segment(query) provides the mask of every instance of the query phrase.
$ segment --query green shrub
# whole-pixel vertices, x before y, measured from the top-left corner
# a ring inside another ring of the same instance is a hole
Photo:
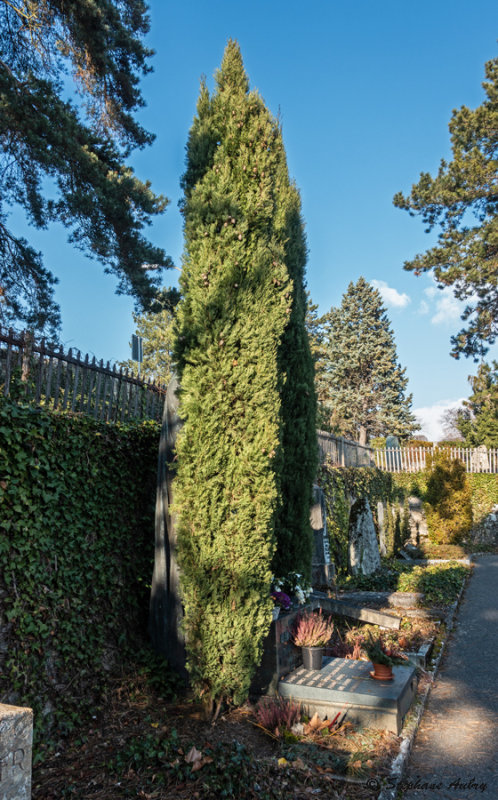
[[[472,528],[472,490],[466,474],[465,466],[457,459],[452,459],[448,453],[443,450],[427,456],[427,488],[425,494],[425,505],[429,536],[433,542],[441,544],[458,544]]]

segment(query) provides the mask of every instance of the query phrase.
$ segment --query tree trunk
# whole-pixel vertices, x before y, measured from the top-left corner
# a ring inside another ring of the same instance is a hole
[[[360,426],[359,433],[359,443],[362,447],[367,445],[367,431],[365,427],[366,426]]]

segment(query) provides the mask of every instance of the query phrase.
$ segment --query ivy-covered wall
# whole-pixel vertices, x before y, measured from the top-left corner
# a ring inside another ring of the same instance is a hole
[[[55,414],[0,398],[0,701],[32,706],[35,712],[35,731],[68,730],[75,726],[82,712],[94,709],[104,696],[111,670],[145,632],[154,549],[154,508],[159,426],[151,422],[125,426],[100,424],[79,415]]]
[[[347,573],[348,557],[349,518],[352,503],[357,499],[368,498],[377,531],[381,528],[377,507],[379,503],[383,503],[386,555],[391,556],[397,552],[409,534],[407,495],[403,488],[396,485],[392,475],[376,468],[360,467],[335,467],[325,463],[319,468],[318,481],[324,492],[327,510],[327,521],[332,559],[339,574]]]
[[[476,525],[484,519],[491,511],[494,505],[498,505],[498,476],[493,474],[468,473],[467,478],[472,488],[472,501],[473,523]],[[393,483],[399,490],[423,499],[427,488],[427,476],[425,472],[416,473],[397,473],[392,475]]]

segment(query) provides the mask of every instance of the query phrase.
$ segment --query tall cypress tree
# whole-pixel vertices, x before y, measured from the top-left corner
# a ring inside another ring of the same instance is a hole
[[[398,362],[394,337],[380,294],[361,276],[356,284],[350,283],[339,308],[331,309],[325,317],[328,368],[327,373],[329,393],[327,404],[331,411],[330,425],[332,429],[365,445],[369,437],[390,434],[401,436],[406,435],[419,427],[410,410],[412,395],[405,395],[408,382],[405,371]]]
[[[308,301],[305,286],[305,271],[307,252],[299,194],[294,184],[286,185],[284,195],[281,199],[285,223],[283,234],[285,245],[285,261],[293,282],[293,293],[288,307],[289,319],[282,340],[279,352],[279,368],[283,377],[281,393],[282,407],[282,443],[281,500],[276,520],[277,550],[274,559],[274,573],[284,575],[291,571],[298,571],[310,579],[312,551],[312,534],[310,522],[311,491],[317,468],[316,401],[314,383],[314,365],[306,323]]]
[[[225,699],[244,700],[271,618],[270,584],[272,559],[275,551],[275,519],[283,484],[281,473],[285,460],[281,445],[285,402],[284,350],[282,337],[298,305],[292,281],[299,259],[291,236],[295,228],[302,233],[297,194],[289,181],[280,129],[256,92],[250,92],[238,44],[228,43],[212,97],[203,84],[188,143],[184,190],[185,248],[181,285],[184,298],[178,307],[176,357],[181,384],[181,415],[185,422],[177,442],[178,467],[175,496],[178,519],[178,540],[189,670],[195,690],[213,710]]]

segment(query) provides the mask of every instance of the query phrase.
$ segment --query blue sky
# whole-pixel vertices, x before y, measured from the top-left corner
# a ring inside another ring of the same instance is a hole
[[[250,3],[195,0],[180,3],[152,0],[149,45],[155,49],[154,72],[143,80],[142,89],[147,106],[140,113],[140,121],[158,137],[151,148],[133,155],[131,162],[141,179],[150,179],[155,190],[170,197],[170,207],[151,227],[149,236],[181,265],[182,223],[177,207],[186,139],[194,115],[201,74],[207,75],[209,87],[229,36],[239,41],[252,88],[257,88],[272,112],[281,116],[290,172],[301,192],[309,246],[308,287],[321,312],[339,304],[349,282],[362,275],[380,289],[391,321],[401,364],[406,368],[414,407],[426,421],[423,429],[432,438],[441,432],[434,424],[444,408],[469,394],[467,376],[477,369],[471,361],[450,358],[450,335],[460,329],[459,308],[451,294],[436,290],[429,276],[416,277],[402,270],[403,262],[428,248],[435,237],[424,233],[422,221],[392,206],[392,197],[399,189],[406,193],[422,171],[436,172],[441,158],[450,156],[448,125],[452,110],[462,105],[477,106],[483,101],[484,62],[497,55],[498,7],[495,0],[433,0],[414,3],[357,1],[353,3],[321,0],[254,0]],[[110,361],[128,358],[132,330],[132,300],[114,294],[115,278],[103,274],[102,268],[66,244],[66,231],[57,226],[29,237],[44,252],[46,263],[60,279],[56,295],[63,312],[62,342]],[[176,284],[177,271],[165,274],[165,284]]]

